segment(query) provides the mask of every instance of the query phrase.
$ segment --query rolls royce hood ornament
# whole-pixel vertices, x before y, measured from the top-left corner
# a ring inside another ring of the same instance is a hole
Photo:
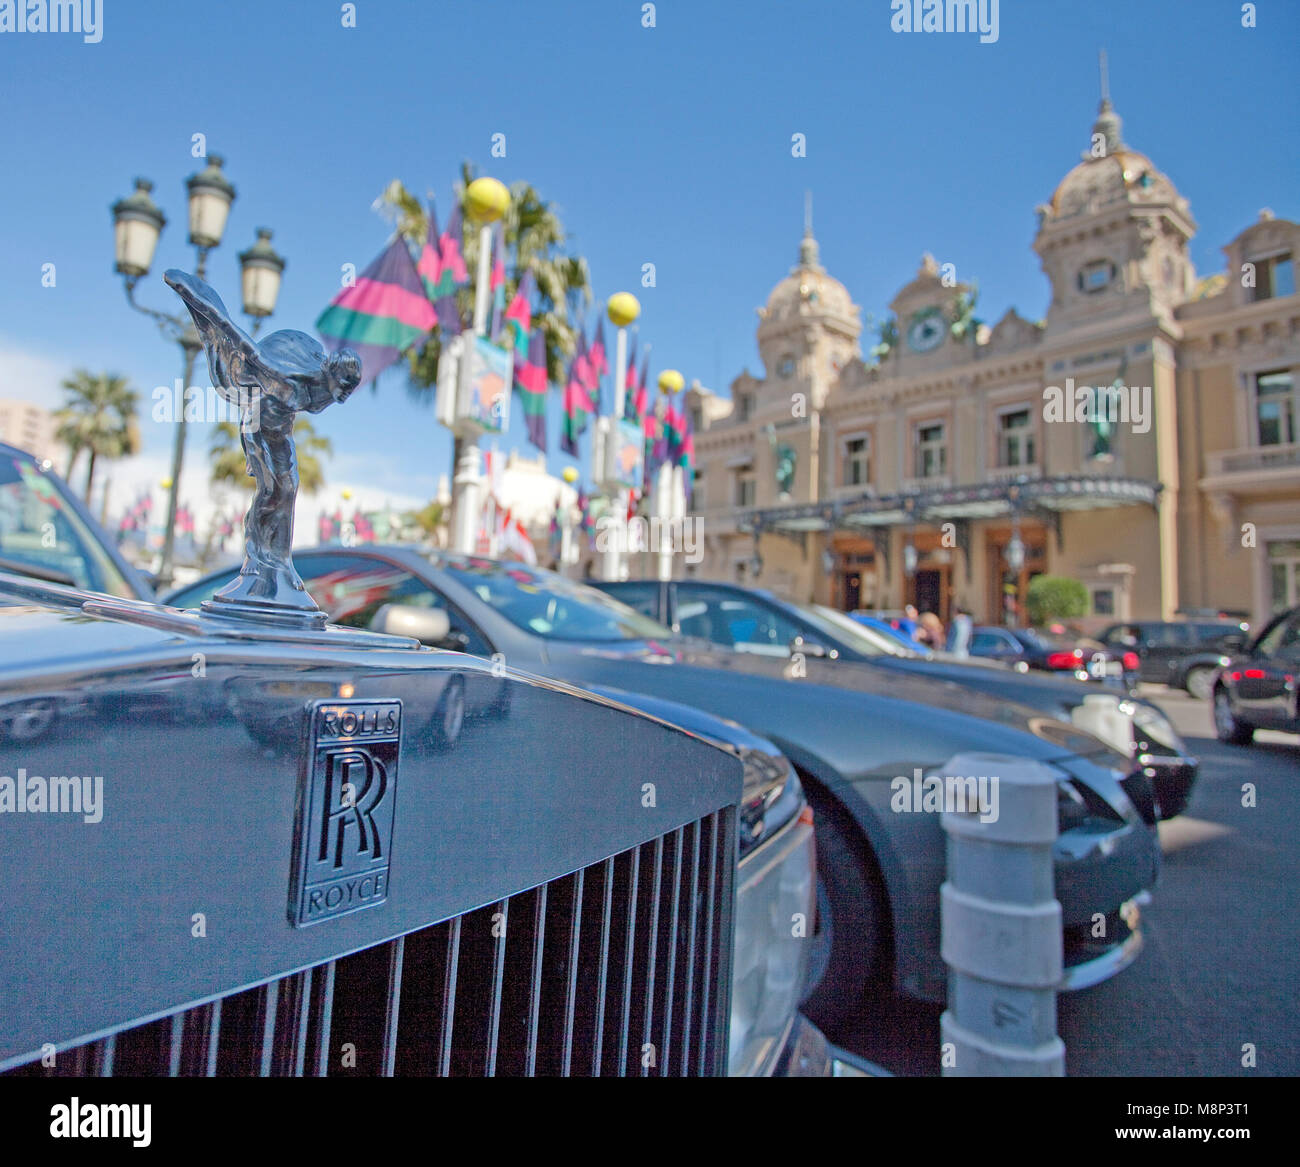
[[[245,559],[239,575],[201,607],[207,612],[320,628],[327,620],[307,591],[292,562],[293,520],[299,482],[293,428],[297,412],[319,413],[332,404],[345,402],[360,382],[361,364],[358,355],[347,347],[331,354],[312,336],[295,330],[279,330],[256,342],[235,323],[214,289],[193,275],[171,268],[163,277],[187,306],[205,349],[213,385],[223,398],[239,409],[241,442],[256,489],[245,519]]]

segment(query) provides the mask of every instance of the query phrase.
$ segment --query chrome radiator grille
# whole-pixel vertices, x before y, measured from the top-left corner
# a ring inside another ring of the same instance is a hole
[[[735,853],[734,808],[726,808],[569,875],[378,945],[147,1023],[124,1026],[112,1035],[59,1052],[52,1068],[36,1059],[8,1073],[25,1076],[269,1076],[718,1075],[726,1073]]]

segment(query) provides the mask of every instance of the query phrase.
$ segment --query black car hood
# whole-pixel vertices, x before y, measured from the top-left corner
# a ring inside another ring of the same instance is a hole
[[[910,703],[920,708],[919,722],[935,707],[1031,736],[1048,747],[1043,756],[1104,756],[1123,769],[1129,762],[1098,739],[1074,727],[1056,712],[939,678],[880,669],[873,665],[808,658],[801,660],[721,649],[698,640],[675,639],[660,641],[632,641],[595,645],[554,641],[548,643],[548,659],[557,676],[585,684],[584,676],[590,671],[582,666],[600,659],[663,669],[697,669],[856,692],[875,699]],[[614,683],[629,689],[637,687],[631,675]],[[669,691],[675,688],[669,675],[662,684]]]

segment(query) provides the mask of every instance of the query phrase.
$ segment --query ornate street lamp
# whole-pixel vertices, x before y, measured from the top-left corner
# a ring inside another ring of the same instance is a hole
[[[183,463],[186,432],[183,394],[192,381],[195,360],[202,346],[189,314],[174,315],[141,305],[135,299],[136,284],[149,273],[166,217],[151,199],[152,182],[138,177],[134,193],[112,204],[115,242],[115,270],[124,277],[124,287],[129,306],[153,319],[166,339],[179,343],[183,356],[182,407],[176,423],[162,551],[156,575],[158,586],[165,587],[172,582],[175,525]],[[195,275],[206,280],[207,252],[220,245],[236,190],[222,171],[223,158],[211,153],[203,170],[187,178],[189,241],[196,249]],[[260,237],[246,255],[244,308],[259,322],[273,309],[284,261],[271,250],[266,232],[266,252],[259,251]],[[248,286],[250,264],[273,265],[272,257],[280,266],[273,272],[263,265],[255,295],[250,298]]]
[[[149,271],[161,232],[166,222],[165,216],[151,198],[153,183],[146,178],[137,178],[133,194],[114,203],[112,209],[115,227],[115,270],[134,282]]]
[[[244,313],[254,318],[252,333],[256,335],[263,319],[273,314],[286,262],[274,249],[270,242],[273,233],[268,228],[257,228],[257,240],[251,247],[238,255],[241,268],[241,287]]]
[[[203,170],[186,180],[189,199],[189,242],[196,247],[205,250],[217,247],[221,242],[231,205],[235,196],[235,190],[222,171],[224,160],[220,155],[210,154],[207,159],[208,164]]]

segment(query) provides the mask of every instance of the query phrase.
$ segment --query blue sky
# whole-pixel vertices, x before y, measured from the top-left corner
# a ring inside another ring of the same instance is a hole
[[[202,132],[238,190],[224,245],[210,260],[209,278],[232,306],[238,299],[237,254],[267,225],[289,265],[273,326],[309,328],[336,288],[342,263],[367,264],[389,235],[370,203],[393,176],[445,202],[464,158],[508,182],[524,177],[559,206],[576,248],[589,259],[598,301],[625,287],[639,295],[655,372],[670,364],[722,392],[745,365],[758,372],[754,310],[796,259],[805,188],[813,191],[822,262],[877,317],[927,250],[981,286],[980,315],[993,322],[1011,305],[1032,319],[1043,314],[1048,288],[1030,248],[1035,212],[1084,149],[1098,101],[1097,48],[1109,49],[1112,96],[1130,145],[1148,154],[1189,199],[1200,229],[1191,249],[1200,275],[1222,268],[1221,247],[1266,207],[1296,219],[1300,141],[1296,73],[1300,4],[1263,0],[1254,30],[1241,28],[1241,4],[1224,0],[1001,0],[996,44],[965,34],[893,34],[889,0],[661,0],[647,29],[639,0],[510,0],[493,4],[358,0],[356,29],[344,29],[334,0],[174,2],[103,0],[103,41],[92,45],[71,34],[0,34],[0,394],[53,402],[58,378],[75,365],[126,373],[145,397],[179,373],[179,352],[125,304],[113,267],[110,204],[146,175],[170,220],[141,300],[173,309],[162,268],[189,265],[183,180],[202,165],[190,154],[192,134]],[[365,501],[429,497],[449,460],[449,441],[428,410],[410,403],[399,371],[317,421],[335,443],[328,497],[346,483]],[[114,472],[115,497],[166,465],[171,430],[146,423],[144,457]],[[192,433],[186,494],[203,494],[205,433]],[[552,473],[569,463],[558,451],[558,401],[552,415]],[[642,263],[656,264],[657,287],[640,287]],[[42,264],[57,264],[57,287],[41,288]],[[807,157],[791,157],[791,134],[806,134]],[[506,134],[506,158],[490,157],[492,134]]]

